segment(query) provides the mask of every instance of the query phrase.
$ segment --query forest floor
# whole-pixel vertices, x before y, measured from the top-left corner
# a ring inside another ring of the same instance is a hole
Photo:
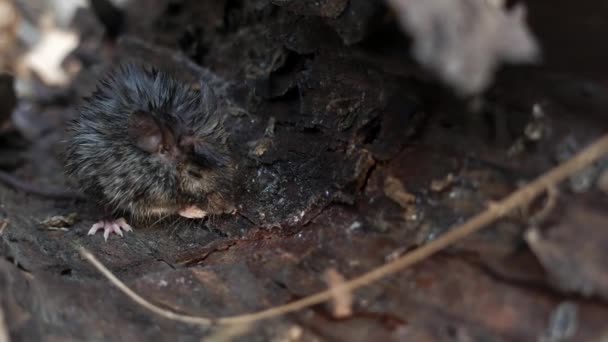
[[[431,241],[573,155],[607,131],[608,89],[602,63],[584,54],[566,51],[562,59],[549,57],[544,65],[501,69],[492,87],[471,105],[439,86],[408,57],[408,42],[394,22],[386,19],[377,3],[354,0],[339,12],[341,1],[324,1],[335,5],[315,14],[301,8],[264,1],[168,2],[158,0],[147,6],[133,0],[118,42],[108,40],[100,23],[84,10],[76,24],[83,40],[72,58],[84,66],[72,83],[63,89],[43,89],[17,106],[28,130],[1,135],[0,167],[42,188],[68,188],[76,185],[63,174],[64,123],[75,115],[80,97],[89,93],[102,71],[129,58],[167,67],[186,77],[213,79],[226,86],[231,143],[244,176],[239,179],[238,213],[196,223],[179,220],[136,227],[124,237],[87,236],[88,228],[102,216],[94,200],[44,199],[0,185],[0,329],[14,341],[114,340],[135,341],[165,340],[196,341],[235,334],[241,341],[602,341],[608,338],[608,209],[606,160],[587,168],[543,197],[451,247],[407,269],[356,291],[345,315],[337,315],[331,304],[322,304],[238,329],[193,326],[160,317],[128,299],[79,254],[77,246],[85,247],[130,288],[154,304],[176,312],[212,318],[250,313],[296,300],[328,288],[328,273],[350,280]],[[531,21],[548,53],[557,50],[554,37],[542,36],[562,15],[538,5],[531,8]],[[580,67],[566,70],[568,54],[578,56]],[[538,11],[548,14],[534,26]]]

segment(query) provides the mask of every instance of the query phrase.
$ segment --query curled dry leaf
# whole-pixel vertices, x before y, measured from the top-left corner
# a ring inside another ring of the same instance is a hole
[[[404,209],[404,219],[407,221],[413,221],[419,219],[418,211],[416,207],[416,197],[413,193],[408,192],[402,182],[397,178],[393,176],[389,175],[384,181],[384,191],[385,195],[396,203],[402,208]]]
[[[43,220],[40,223],[41,226],[50,230],[66,230],[66,228],[74,225],[78,218],[77,213],[71,213],[65,216],[61,215],[55,216],[50,217]]]
[[[406,190],[404,186],[398,178],[388,175],[384,181],[384,191],[386,195],[401,206],[406,207],[416,202],[416,196]]]
[[[333,316],[336,318],[343,318],[352,315],[352,303],[353,301],[352,294],[350,291],[337,288],[338,286],[343,284],[345,281],[344,277],[338,272],[335,269],[331,268],[324,273],[324,279],[328,286],[332,292],[332,306]]]
[[[476,0],[387,0],[390,6],[395,10],[403,27],[413,38],[413,54],[417,61],[437,74],[441,80],[453,88],[462,95],[470,95],[482,92],[489,84],[496,68],[501,62],[520,63],[535,61],[539,55],[539,49],[525,22],[525,9],[520,4],[507,11],[503,6],[502,1]]]

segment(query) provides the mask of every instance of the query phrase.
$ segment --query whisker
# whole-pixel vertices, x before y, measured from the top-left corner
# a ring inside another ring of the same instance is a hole
[[[170,216],[170,214],[168,213],[166,214],[161,214],[159,218],[150,225],[153,226],[154,226],[163,220]]]

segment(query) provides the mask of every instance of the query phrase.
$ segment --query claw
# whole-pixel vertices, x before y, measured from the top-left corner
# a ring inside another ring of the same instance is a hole
[[[113,222],[112,227],[113,231],[120,236],[123,237],[123,232],[122,234],[121,228],[118,224],[114,223]]]
[[[111,226],[109,229],[105,227],[104,228],[104,234],[103,232],[104,241],[107,242],[107,240],[111,231]]]
[[[104,227],[104,222],[102,221],[94,224],[88,232],[88,235],[94,235],[99,229]]]
[[[115,222],[119,225],[118,226],[122,228],[123,230],[128,232],[133,231],[132,227],[128,224],[124,218],[120,218]]]
[[[88,235],[93,235],[99,230],[103,229],[103,236],[106,243],[110,234],[114,233],[122,237],[124,236],[123,231],[128,232],[134,229],[128,224],[124,218],[120,218],[116,220],[103,220],[98,222],[94,224],[88,232]]]

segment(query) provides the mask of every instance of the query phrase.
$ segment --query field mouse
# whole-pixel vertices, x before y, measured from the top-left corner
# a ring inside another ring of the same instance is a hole
[[[151,66],[138,63],[127,63],[116,68],[100,81],[94,93],[85,99],[76,119],[70,124],[66,155],[67,174],[78,180],[84,193],[99,201],[112,216],[95,223],[88,233],[92,235],[103,229],[105,240],[111,232],[120,235],[132,229],[122,215],[128,214],[134,220],[160,219],[167,216],[178,215],[189,218],[201,218],[211,215],[233,212],[234,208],[231,199],[231,188],[234,172],[234,166],[226,141],[226,136],[223,126],[224,113],[218,109],[216,96],[206,83],[192,84],[180,81],[168,73]]]

